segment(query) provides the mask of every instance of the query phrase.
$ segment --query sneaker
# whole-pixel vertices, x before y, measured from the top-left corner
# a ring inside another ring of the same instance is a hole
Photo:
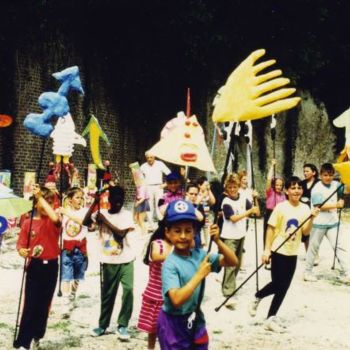
[[[225,305],[226,308],[232,311],[236,309],[237,303],[237,302],[233,300],[228,302]]]
[[[127,327],[119,326],[117,329],[118,339],[123,340],[129,340],[130,338],[130,336],[128,332],[128,328]]]
[[[339,281],[345,284],[350,284],[350,275],[344,275],[346,276],[341,276],[339,277]]]
[[[311,282],[317,282],[318,280],[316,276],[311,273],[304,273],[303,278],[304,281]]]
[[[97,337],[101,336],[105,334],[105,329],[101,328],[102,327],[98,327],[94,329],[91,332],[91,336],[96,337]]]
[[[255,298],[253,301],[252,300],[248,306],[248,310],[249,314],[251,317],[255,317],[256,315],[258,306],[261,300],[260,298]]]
[[[270,316],[264,323],[264,328],[269,331],[279,333],[284,333],[285,331],[285,329],[280,325],[278,323],[275,316]]]

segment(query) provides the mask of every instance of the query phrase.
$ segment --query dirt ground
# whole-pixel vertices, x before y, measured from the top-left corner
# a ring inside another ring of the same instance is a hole
[[[319,279],[316,283],[302,281],[305,251],[301,246],[296,273],[289,291],[278,315],[286,327],[286,332],[281,335],[264,330],[263,324],[271,299],[266,297],[259,306],[257,317],[252,318],[248,315],[247,306],[256,289],[256,280],[255,276],[239,291],[236,297],[237,307],[232,311],[223,306],[217,313],[214,309],[223,301],[220,290],[222,274],[211,274],[208,278],[203,306],[210,338],[210,349],[235,349],[239,350],[262,349],[278,349],[291,350],[304,348],[308,350],[332,348],[337,349],[350,349],[350,286],[339,283],[339,265],[332,271],[333,253],[326,239],[321,246],[319,266],[315,267],[315,272]],[[96,339],[89,335],[90,330],[97,326],[100,306],[99,299],[100,294],[98,252],[98,245],[96,233],[89,235],[89,265],[85,280],[78,292],[78,307],[73,311],[69,320],[63,320],[60,313],[62,299],[55,295],[45,338],[41,341],[41,349],[53,350],[74,349],[129,349],[138,350],[146,349],[146,335],[137,331],[136,325],[141,303],[141,295],[148,278],[148,269],[142,262],[142,255],[147,239],[142,237],[137,230],[131,234],[137,258],[135,262],[134,309],[130,325],[131,341],[121,343],[113,332],[120,306],[121,289],[118,294],[110,329],[110,333]],[[19,292],[23,267],[23,261],[15,251],[15,237],[5,238],[5,246],[0,255],[0,349],[12,349],[13,334],[18,304]],[[245,245],[244,270],[238,274],[238,284],[245,280],[255,268],[254,226],[251,222]],[[344,221],[341,226],[341,236],[350,252],[350,220],[344,215]],[[258,274],[260,287],[270,280],[270,272],[262,268]],[[258,219],[258,230],[259,244],[262,240],[262,223]]]

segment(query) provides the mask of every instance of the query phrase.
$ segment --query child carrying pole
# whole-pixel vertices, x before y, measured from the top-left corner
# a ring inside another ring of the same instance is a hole
[[[210,233],[221,254],[213,253],[206,255],[205,250],[193,248],[195,228],[197,221],[195,209],[192,203],[182,200],[176,200],[169,204],[165,213],[165,230],[166,238],[174,245],[174,251],[169,255],[164,263],[162,271],[162,290],[164,302],[158,318],[157,333],[161,349],[168,350],[188,350],[193,348],[203,350],[208,349],[208,337],[203,314],[200,310],[199,322],[194,322],[197,305],[199,301],[200,285],[203,279],[212,271],[219,272],[222,266],[237,266],[238,260],[234,252],[226,246],[219,236],[219,230],[217,225],[211,226]]]
[[[58,240],[60,232],[60,220],[59,215],[53,210],[54,197],[54,193],[46,188],[35,185],[33,190],[35,214],[34,214],[28,247],[28,232],[30,225],[30,219],[26,219],[22,225],[17,244],[17,249],[20,255],[24,258],[28,258],[28,264],[26,268],[25,299],[21,321],[18,335],[14,343],[14,348],[25,349],[30,349],[32,341],[34,340],[33,349],[38,348],[40,339],[44,337],[45,333],[50,306],[56,286],[58,274],[58,257],[60,253],[59,249]]]

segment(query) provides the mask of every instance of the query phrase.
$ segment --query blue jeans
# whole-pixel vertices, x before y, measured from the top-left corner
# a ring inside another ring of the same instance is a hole
[[[70,252],[64,249],[61,256],[62,260],[62,271],[61,275],[62,281],[68,282],[74,280],[83,280],[85,276],[85,272],[87,267],[87,257],[83,254],[81,252],[78,248],[76,248]]]

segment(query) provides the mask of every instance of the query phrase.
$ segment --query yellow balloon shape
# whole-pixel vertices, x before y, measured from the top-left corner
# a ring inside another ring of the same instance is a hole
[[[260,49],[251,53],[230,75],[225,85],[218,91],[218,95],[215,101],[215,106],[212,118],[214,122],[239,121],[255,120],[293,108],[299,103],[300,97],[285,98],[295,93],[295,88],[281,88],[290,83],[290,79],[281,77],[283,71],[279,70],[274,70],[264,74],[256,75],[266,68],[271,66],[277,62],[274,60],[270,60],[255,64],[258,59],[262,57],[265,53],[265,49]]]

